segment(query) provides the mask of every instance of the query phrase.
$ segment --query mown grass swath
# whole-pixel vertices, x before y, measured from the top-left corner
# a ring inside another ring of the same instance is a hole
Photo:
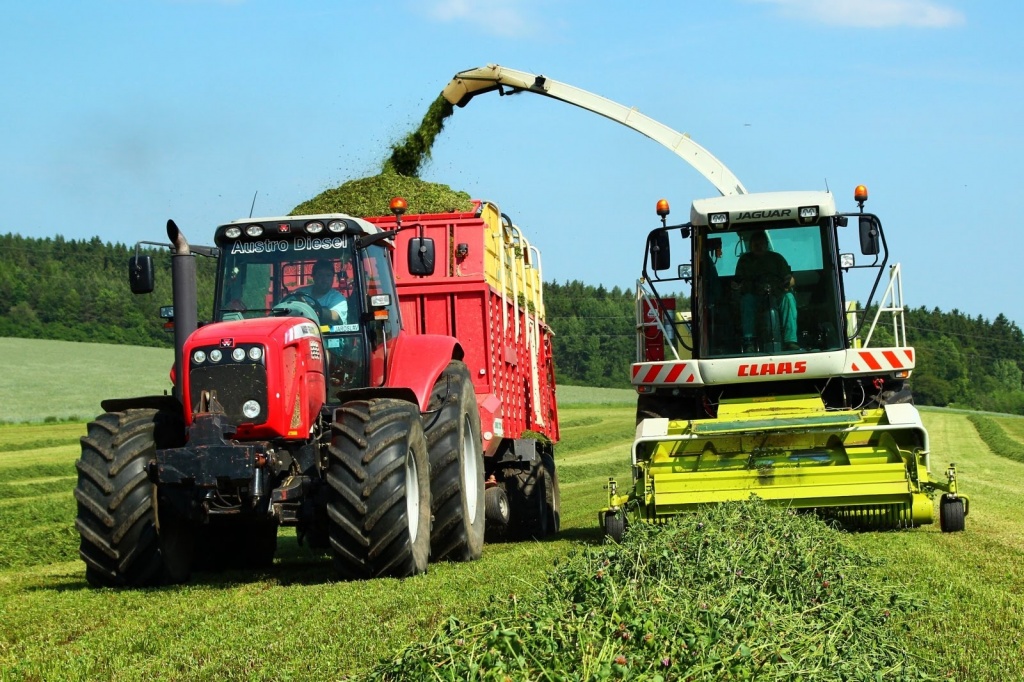
[[[582,548],[559,563],[540,592],[514,597],[483,611],[478,620],[466,622],[453,618],[426,644],[415,643],[371,673],[371,679],[539,679],[562,680],[638,679],[811,679],[815,680],[884,679],[922,679],[928,666],[907,653],[902,622],[919,607],[910,594],[871,582],[863,571],[873,561],[841,540],[841,534],[812,517],[753,501],[708,508],[661,526],[638,526],[627,532],[623,544]]]
[[[1008,435],[996,420],[991,417],[978,414],[972,414],[967,417],[977,430],[982,439],[994,453],[1004,456],[1019,462],[1024,462],[1024,444]]]

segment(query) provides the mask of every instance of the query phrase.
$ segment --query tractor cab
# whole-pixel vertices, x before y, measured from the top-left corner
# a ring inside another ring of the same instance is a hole
[[[214,314],[216,323],[271,317],[305,317],[319,328],[326,356],[329,400],[340,390],[379,384],[382,378],[384,348],[397,337],[400,328],[398,302],[389,259],[389,246],[384,239],[371,239],[382,231],[368,222],[339,214],[238,221],[218,227],[214,238],[222,253],[218,274]]]

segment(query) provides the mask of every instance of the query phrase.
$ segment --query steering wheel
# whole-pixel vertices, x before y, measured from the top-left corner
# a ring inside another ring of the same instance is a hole
[[[291,301],[295,301],[305,303],[311,307],[319,320],[322,316],[323,311],[322,307],[316,299],[307,292],[301,291],[295,291],[282,298],[278,305]]]

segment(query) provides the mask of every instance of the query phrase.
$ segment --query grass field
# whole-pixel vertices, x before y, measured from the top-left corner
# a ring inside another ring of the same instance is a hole
[[[264,572],[197,573],[189,585],[132,591],[96,590],[87,586],[73,528],[75,467],[85,423],[37,423],[0,426],[0,680],[122,679],[334,679],[362,672],[411,642],[426,641],[452,614],[471,621],[486,606],[539,590],[556,561],[582,545],[601,543],[595,511],[606,501],[602,486],[610,474],[628,480],[628,456],[634,418],[633,392],[563,386],[558,390],[563,441],[556,450],[563,501],[563,529],[557,538],[542,542],[486,545],[482,560],[470,564],[432,564],[428,575],[406,580],[335,583],[329,561],[298,546],[290,529],[282,530],[279,555],[272,569]],[[906,644],[939,679],[1024,681],[1024,465],[993,454],[965,414],[930,409],[922,414],[931,436],[933,467],[940,472],[949,460],[958,463],[961,491],[971,496],[971,511],[964,534],[944,535],[934,526],[903,532],[841,534],[842,541],[881,560],[870,572],[872,580],[911,591],[922,606],[905,624]],[[62,368],[68,379],[59,385],[69,396],[61,413],[52,400],[13,410],[10,395],[31,402],[32,370],[23,371],[16,383],[0,367],[0,419],[20,422],[44,412],[57,418],[98,412],[98,396],[126,396],[123,386],[140,386],[139,394],[159,392],[170,362],[169,351],[155,350],[148,364],[117,356],[118,373],[84,379],[72,364]],[[38,373],[59,357],[81,363],[112,347],[0,339],[2,362],[25,365],[33,349],[44,348],[52,362],[39,357]],[[1024,418],[994,417],[1007,436],[1024,445]],[[143,373],[156,383],[141,390]],[[50,387],[38,395],[60,395]]]
[[[329,563],[297,546],[290,531],[282,530],[280,557],[270,571],[198,574],[189,585],[136,591],[93,590],[86,585],[73,526],[74,465],[83,424],[0,426],[0,612],[4,613],[0,645],[0,679],[329,679],[367,668],[412,641],[424,640],[452,614],[469,618],[494,600],[538,590],[553,562],[581,543],[600,543],[595,513],[605,499],[602,484],[608,475],[625,476],[633,407],[578,404],[561,408],[563,441],[557,452],[564,508],[563,533],[551,541],[487,545],[483,559],[472,564],[434,564],[427,575],[402,581],[334,583]],[[924,602],[919,615],[907,623],[906,647],[925,658],[940,675],[959,680],[1024,680],[1024,513],[1019,502],[1024,484],[1024,465],[991,454],[963,414],[925,413],[938,467],[955,452],[963,490],[972,495],[966,533],[944,536],[933,526],[905,532],[844,534],[844,540],[882,560],[874,575],[879,582],[906,586]]]

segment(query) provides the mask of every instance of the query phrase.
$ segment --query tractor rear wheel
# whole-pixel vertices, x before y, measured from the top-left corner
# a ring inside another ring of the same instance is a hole
[[[348,402],[335,411],[329,455],[327,510],[330,542],[337,572],[345,579],[364,579],[380,577],[404,577],[426,573],[430,547],[430,490],[428,453],[419,412],[413,404],[402,400],[378,398]]]
[[[433,387],[425,419],[427,444],[429,452],[433,524],[431,535],[431,560],[471,561],[479,558],[483,550],[485,522],[484,465],[479,413],[469,370],[462,361],[451,361]]]
[[[80,535],[80,555],[86,565],[86,578],[91,585],[98,587],[135,587],[187,580],[190,571],[192,543],[188,524],[169,517],[164,519],[164,531],[158,531],[154,486],[147,476],[147,467],[157,447],[174,447],[184,439],[184,429],[179,415],[153,409],[130,409],[123,412],[106,413],[89,423],[86,436],[81,439],[81,456],[76,464],[78,479],[74,494],[77,504],[76,528]]]
[[[950,496],[946,494],[940,499],[940,528],[942,532],[950,533],[953,532],[962,532],[965,528],[965,511],[963,501],[959,498]]]

